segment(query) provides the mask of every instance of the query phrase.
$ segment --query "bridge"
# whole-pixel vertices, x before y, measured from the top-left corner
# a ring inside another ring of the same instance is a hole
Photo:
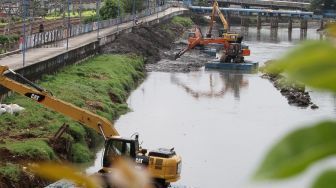
[[[287,17],[291,18],[312,19],[320,19],[323,17],[314,14],[313,12],[301,11],[281,10],[260,9],[256,9],[238,8],[229,8],[221,7],[220,9],[225,15],[231,14],[245,16],[255,16],[276,17]],[[212,10],[212,7],[192,6],[188,7],[192,12],[200,14],[210,14]]]
[[[218,0],[219,5],[222,7],[228,7],[231,5],[239,5],[243,8],[264,7],[271,9],[280,9],[301,10],[308,10],[310,5],[310,0]],[[195,0],[184,0],[184,3],[190,5],[197,5],[193,3],[196,1]]]
[[[304,30],[308,29],[308,20],[320,20],[320,28],[324,28],[324,23],[323,16],[319,15],[316,15],[312,12],[303,11],[295,10],[297,11],[289,10],[272,10],[268,9],[234,8],[228,8],[222,7],[220,9],[225,16],[229,22],[232,17],[239,17],[241,20],[241,26],[249,26],[249,21],[252,17],[257,19],[257,28],[261,30],[262,22],[262,18],[270,21],[271,28],[278,28],[279,19],[288,21],[288,28],[291,32],[293,20],[300,20],[300,28]],[[212,11],[212,7],[194,6],[189,6],[190,11],[199,14],[210,14]]]
[[[240,5],[244,8],[257,7],[266,7],[272,9],[285,9],[304,10],[308,10],[310,5],[310,2],[306,0],[297,0],[293,1],[287,0],[289,1],[269,0],[218,0],[219,4],[223,6],[236,5]]]

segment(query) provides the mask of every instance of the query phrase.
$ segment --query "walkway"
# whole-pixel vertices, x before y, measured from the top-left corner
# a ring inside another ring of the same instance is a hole
[[[63,53],[67,51],[65,46],[66,44],[65,40],[57,43],[62,44],[60,47],[52,47],[48,48],[44,47],[27,49],[26,56],[25,67],[35,63],[52,58]],[[69,50],[71,50],[92,42],[97,41],[97,32],[96,31],[74,37],[69,39]],[[5,65],[9,66],[13,70],[23,67],[23,60],[22,53],[18,54],[14,54],[9,56],[3,57],[0,61],[0,65]],[[126,22],[118,26],[114,26],[100,30],[99,36],[102,37],[107,36],[113,33],[124,29],[133,27],[133,22]],[[186,9],[182,8],[173,7],[166,10],[153,15],[138,19],[143,22],[148,22],[165,16],[166,15]]]

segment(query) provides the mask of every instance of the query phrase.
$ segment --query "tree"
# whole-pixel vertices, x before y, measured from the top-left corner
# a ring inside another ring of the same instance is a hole
[[[207,0],[197,0],[196,2],[198,6],[207,6],[208,4]]]
[[[124,0],[124,8],[125,12],[130,13],[132,13],[133,9],[133,2],[135,5],[135,10],[137,11],[141,11],[143,8],[144,2],[146,1],[142,0]],[[155,1],[156,3],[156,0]]]
[[[315,12],[320,12],[328,10],[336,10],[336,0],[312,0],[311,3],[310,9]]]
[[[122,0],[105,0],[104,3],[104,4],[99,11],[99,13],[101,17],[101,19],[105,20],[107,19],[116,18],[118,16],[118,12],[119,10],[121,15],[123,11],[123,9]],[[117,3],[120,3],[120,11],[119,8],[119,4]]]

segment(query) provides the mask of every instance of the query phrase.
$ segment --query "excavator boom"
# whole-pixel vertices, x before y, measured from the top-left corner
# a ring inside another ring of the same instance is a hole
[[[13,71],[9,70],[7,66],[0,66],[0,84],[5,87],[9,89],[27,97],[47,107],[65,115],[85,125],[94,129],[99,133],[103,135],[105,139],[109,137],[115,136],[119,136],[118,132],[114,127],[112,123],[107,119],[99,116],[89,111],[82,109],[67,102],[58,99],[52,96],[52,94],[42,88],[37,86],[33,83],[25,79],[26,82],[32,86],[32,87],[22,84],[9,78],[5,76],[5,72],[8,70],[12,72],[15,75],[23,79],[23,77],[17,73]]]
[[[221,12],[217,1],[215,0],[213,4],[213,7],[211,16],[211,20],[208,31],[206,35],[207,37],[211,37],[212,33],[213,26],[215,19],[215,14],[216,12],[219,16],[223,25],[224,31],[225,34],[228,31],[229,25],[223,14]]]

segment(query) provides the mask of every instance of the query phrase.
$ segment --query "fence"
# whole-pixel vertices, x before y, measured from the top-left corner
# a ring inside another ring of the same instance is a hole
[[[133,17],[142,18],[146,16],[152,15],[165,10],[171,6],[168,4],[162,6],[153,8],[146,9],[136,14],[137,15],[127,14],[118,18],[106,20],[84,24],[70,25],[70,29],[64,28],[56,29],[48,31],[42,33],[38,33],[26,36],[26,49],[40,47],[44,45],[51,44],[61,41],[67,38],[67,34],[69,30],[69,37],[73,37],[94,31],[98,29],[98,23],[99,25],[99,29],[103,29],[106,28],[127,22],[131,21],[135,18]],[[22,44],[17,44],[14,49],[12,48],[3,50],[6,52],[18,50],[22,50]],[[1,54],[2,49],[0,53]],[[19,40],[22,41],[24,40]],[[5,47],[7,46],[2,46]]]

